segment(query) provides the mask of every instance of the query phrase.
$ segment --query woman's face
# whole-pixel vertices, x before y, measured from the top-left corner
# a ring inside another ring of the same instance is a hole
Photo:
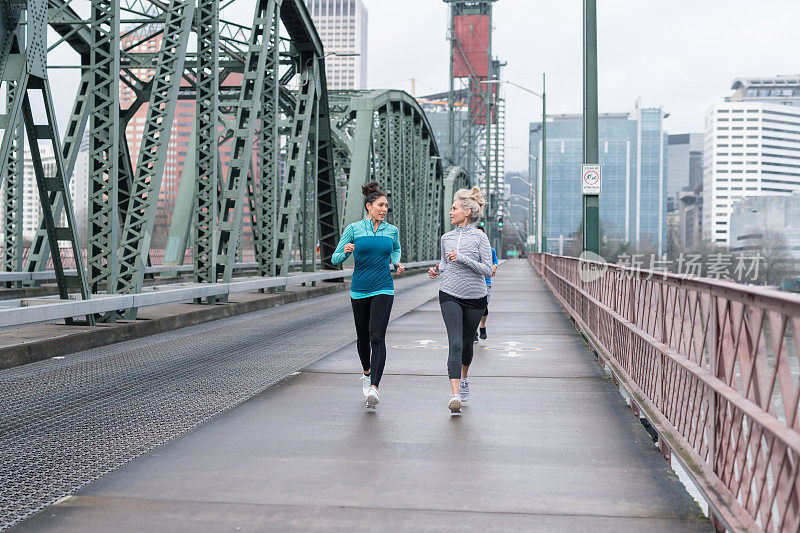
[[[455,200],[452,205],[449,213],[451,225],[463,225],[468,219],[471,210],[465,208],[462,200]]]
[[[388,211],[388,201],[385,196],[381,196],[372,203],[367,203],[366,208],[370,216],[373,220],[384,221]]]

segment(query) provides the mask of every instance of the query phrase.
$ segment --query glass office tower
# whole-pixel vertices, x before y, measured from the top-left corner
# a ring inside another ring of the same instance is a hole
[[[652,247],[659,255],[664,253],[666,241],[667,137],[663,127],[664,111],[660,108],[637,108],[631,113],[605,113],[599,115],[599,144],[600,162],[603,166],[602,193],[600,197],[600,223],[603,238]],[[549,115],[547,126],[547,235],[548,251],[558,253],[560,239],[568,243],[576,238],[582,222],[582,199],[580,189],[582,154],[582,116],[578,114]],[[530,125],[529,152],[538,158],[541,152],[541,121]],[[541,186],[541,168],[537,168],[538,162],[531,161],[530,176],[536,176],[538,192]]]

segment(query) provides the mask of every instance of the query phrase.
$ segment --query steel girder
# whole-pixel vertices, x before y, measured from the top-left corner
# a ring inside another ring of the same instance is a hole
[[[166,158],[169,135],[171,130],[184,63],[186,50],[194,14],[194,0],[171,0],[167,11],[158,63],[155,71],[146,121],[128,208],[120,235],[116,291],[120,293],[133,293],[140,292],[144,276],[152,231]],[[128,313],[128,318],[135,318],[135,309]]]
[[[63,299],[69,298],[69,289],[78,289],[82,298],[88,299],[90,295],[75,229],[75,219],[70,200],[64,158],[56,121],[50,85],[47,75],[47,33],[48,21],[46,0],[30,0],[13,5],[5,3],[0,14],[3,20],[2,29],[0,66],[3,72],[3,79],[15,81],[14,95],[3,121],[4,134],[0,151],[0,175],[7,176],[7,168],[14,139],[23,123],[30,147],[31,161],[36,180],[48,243],[53,252],[53,261],[59,295]],[[76,262],[76,277],[67,277],[64,271],[62,252],[58,242],[68,242]],[[54,162],[53,168],[45,169],[42,158],[42,147],[47,147],[52,150]],[[27,12],[24,19],[26,44],[23,51],[20,40],[23,8]],[[44,110],[44,117],[34,116],[32,98],[39,99],[38,108]],[[65,207],[64,226],[59,225],[60,217],[54,208],[61,204]],[[87,321],[93,324],[93,316],[87,316]]]
[[[275,226],[277,218],[278,198],[277,193],[280,189],[280,141],[279,137],[280,91],[279,75],[280,57],[279,43],[280,39],[280,5],[277,5],[269,32],[269,41],[265,61],[260,110],[261,114],[260,127],[260,178],[258,184],[254,184],[251,208],[251,216],[255,215],[254,232],[254,250],[260,276],[274,276],[276,272],[275,254],[276,236]]]
[[[306,163],[309,146],[309,136],[315,108],[317,91],[315,60],[302,66],[300,85],[292,126],[292,132],[288,140],[286,167],[286,171],[278,209],[276,244],[276,255],[277,275],[284,275],[288,272],[299,204],[301,199],[300,195],[304,189],[304,183],[307,172]]]
[[[219,0],[200,1],[197,10],[197,33],[198,45],[196,77],[196,104],[194,129],[187,154],[181,183],[182,187],[189,172],[194,171],[193,234],[193,261],[195,282],[210,283],[216,281],[217,211],[217,198],[219,154],[217,117],[219,106],[218,94],[219,84]],[[183,231],[184,240],[181,252],[186,248],[185,235],[189,232]],[[194,165],[190,168],[190,156]]]
[[[278,10],[280,3],[275,0],[259,0],[256,7],[245,63],[244,76],[242,81],[234,128],[232,158],[220,203],[218,235],[219,239],[216,247],[216,268],[217,278],[221,277],[223,282],[230,282],[242,231],[243,205],[247,177],[252,161],[252,153],[256,124],[259,114],[258,108],[261,103],[267,57],[271,55],[270,46],[277,45],[276,39],[271,39],[274,22],[279,15]]]
[[[11,137],[8,158],[5,164],[2,179],[4,210],[3,224],[4,246],[2,263],[3,271],[16,271],[21,269],[23,247],[22,242],[22,232],[24,160],[24,132],[21,122],[14,130],[8,129],[8,133]],[[16,82],[7,82],[6,108],[10,108],[14,101],[16,92]]]
[[[344,224],[361,219],[364,213],[361,185],[372,180],[378,181],[389,197],[390,203],[389,221],[399,228],[404,260],[413,261],[435,258],[439,254],[437,237],[441,234],[444,184],[443,172],[438,147],[428,120],[414,98],[402,91],[387,90],[355,94],[347,106],[343,106],[335,123],[343,132],[342,136],[351,139],[351,169],[346,196]]]
[[[87,262],[90,290],[94,293],[99,292],[101,283],[106,285],[107,292],[114,292],[116,279],[118,231],[119,123],[119,42],[119,27],[120,15],[119,0],[92,0],[91,31],[91,66],[92,86],[90,106],[92,110],[89,141],[89,177],[88,236]]]
[[[303,0],[262,0],[249,36],[244,28],[219,20],[219,0],[202,0],[195,9],[191,0],[92,0],[93,21],[82,20],[64,0],[36,0],[36,12],[43,14],[50,8],[50,24],[65,42],[80,54],[83,76],[60,154],[64,184],[71,175],[86,125],[92,115],[92,176],[90,248],[91,284],[95,292],[105,283],[109,292],[138,292],[141,288],[177,98],[195,98],[197,115],[179,195],[186,209],[175,209],[173,221],[180,242],[172,251],[179,262],[191,232],[197,282],[229,280],[233,257],[241,253],[242,203],[249,202],[260,275],[285,274],[299,244],[307,266],[315,265],[318,243],[322,268],[336,268],[330,260],[344,222],[361,216],[360,184],[375,177],[391,194],[393,210],[390,220],[400,227],[406,260],[428,259],[438,254],[444,180],[437,147],[426,118],[414,99],[400,90],[335,94],[329,103],[321,44]],[[26,266],[28,270],[42,270],[52,249],[50,235],[66,235],[64,228],[53,227],[63,208],[73,217],[67,195],[54,194]],[[134,43],[119,51],[119,32],[113,30],[131,14],[141,20],[135,31],[144,31],[138,43],[160,34],[163,47],[158,54],[136,52]],[[150,103],[137,166],[132,167],[124,127],[144,103]],[[226,180],[220,174],[218,125],[230,123],[227,135],[235,150]],[[133,89],[137,100],[126,110],[119,109],[119,81]],[[184,69],[188,36],[193,29],[198,34],[198,50]],[[135,68],[155,68],[155,76],[149,82],[137,79]],[[244,75],[241,89],[222,84],[236,71]],[[362,110],[352,104],[359,98],[370,101]],[[255,138],[261,151],[252,166]],[[293,80],[299,80],[297,92],[289,91]],[[284,152],[285,174],[281,175],[281,156]],[[237,118],[220,120],[226,112]],[[119,230],[118,251],[113,232]]]
[[[8,142],[9,146],[7,160],[3,162],[2,186],[4,207],[3,218],[3,227],[4,245],[2,265],[4,271],[15,271],[21,267],[22,257],[22,243],[23,185],[24,130],[21,122],[15,127],[10,126],[5,118],[3,128],[9,138]],[[11,79],[11,73],[5,73],[9,65],[8,60],[11,54],[19,55],[20,42],[24,37],[19,26],[20,10],[5,6],[0,16],[0,26],[2,30],[2,40],[0,44],[0,56],[3,60],[0,79],[10,79],[6,84],[6,109],[10,111],[16,98],[17,81]]]

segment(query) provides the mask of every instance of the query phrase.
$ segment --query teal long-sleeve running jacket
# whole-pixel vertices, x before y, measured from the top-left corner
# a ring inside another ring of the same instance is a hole
[[[332,256],[332,263],[341,265],[351,254],[344,253],[344,246],[349,243],[353,243],[355,247],[352,253],[355,263],[351,287],[351,297],[355,299],[371,297],[380,294],[394,295],[394,287],[391,272],[391,266],[397,264],[401,257],[401,249],[398,229],[394,226],[382,221],[376,231],[371,219],[363,219],[347,226]]]

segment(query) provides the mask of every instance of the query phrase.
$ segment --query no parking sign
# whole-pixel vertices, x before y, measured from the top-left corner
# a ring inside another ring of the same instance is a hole
[[[601,192],[602,170],[602,165],[598,164],[584,164],[582,167],[581,191],[583,195],[599,195]]]

